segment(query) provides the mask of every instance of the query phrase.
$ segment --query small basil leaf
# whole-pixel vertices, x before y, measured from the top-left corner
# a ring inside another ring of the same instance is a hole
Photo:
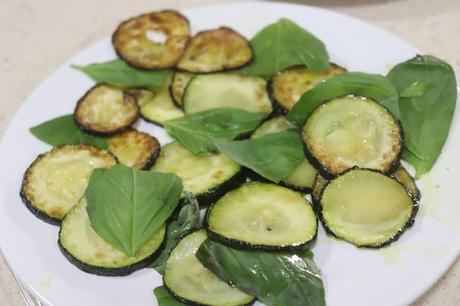
[[[416,178],[429,171],[437,159],[448,136],[456,105],[457,97],[457,85],[455,75],[451,66],[445,62],[432,56],[421,55],[397,65],[388,73],[388,78],[400,94],[400,116],[405,136],[405,146],[406,150],[402,157],[416,168]],[[419,95],[421,86],[424,92]]]
[[[313,71],[317,71],[326,70],[329,66],[329,57],[325,45],[318,38],[289,19],[282,18],[277,22],[266,27],[256,34],[250,42],[255,54],[255,59],[251,64],[237,72],[243,74],[252,75],[269,78],[274,74],[288,67],[295,65],[304,65]]]
[[[182,189],[181,179],[173,174],[137,170],[121,165],[116,165],[109,169],[97,169],[92,172],[86,192],[87,210],[92,227],[99,236],[129,256],[134,256],[137,252],[147,241],[155,231],[161,227],[177,207]]]
[[[148,71],[140,70],[130,66],[120,59],[116,59],[111,61],[100,63],[95,63],[84,66],[76,65],[71,65],[72,68],[82,71],[95,81],[98,83],[105,83],[117,86],[126,87],[144,87],[159,86],[163,84],[165,80],[167,72],[166,70],[156,70]]]
[[[389,109],[396,117],[399,117],[398,93],[391,83],[383,76],[358,72],[350,72],[337,75],[317,85],[312,89],[303,94],[299,100],[288,114],[287,119],[300,128],[314,109],[321,104],[326,101],[337,97],[349,95],[357,95],[372,98]]]
[[[161,254],[149,267],[153,268],[161,274],[164,275],[165,266],[171,251],[183,237],[198,227],[200,216],[198,201],[196,199],[191,193],[185,192],[185,199],[184,204],[180,210],[178,216],[171,221],[170,222],[167,227],[165,246]]]
[[[153,291],[158,303],[158,306],[184,306],[186,305],[178,301],[162,286],[158,287],[156,287]]]
[[[214,142],[218,149],[225,154],[231,159],[244,166],[251,169],[266,178],[276,183],[287,177],[297,167],[301,164],[304,159],[304,155],[302,141],[300,135],[294,131],[287,131],[278,133],[268,134],[259,138],[252,139],[241,141],[231,141],[220,139],[214,139]]]
[[[269,306],[320,306],[325,305],[325,297],[323,284],[317,267],[311,257],[311,253],[294,254],[285,252],[270,252],[254,250],[237,250],[207,239],[200,247],[196,255],[202,264],[223,279],[230,282],[246,293],[254,296],[259,300]]]
[[[165,123],[165,128],[169,134],[175,138],[184,146],[193,153],[196,154],[207,152],[216,152],[217,150],[212,139],[214,137],[230,140],[241,134],[249,132],[255,129],[260,123],[264,116],[262,113],[253,113],[238,109],[226,108],[217,108],[187,115],[178,119],[170,120]]]
[[[53,146],[80,144],[86,144],[103,149],[105,149],[109,146],[104,138],[97,137],[84,133],[75,123],[72,114],[58,117],[40,124],[31,128],[30,131],[33,135],[42,141]]]

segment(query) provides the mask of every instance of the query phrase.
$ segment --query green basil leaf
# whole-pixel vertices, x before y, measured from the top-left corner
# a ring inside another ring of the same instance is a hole
[[[97,137],[84,133],[75,123],[72,114],[58,117],[40,124],[31,128],[30,131],[33,135],[42,141],[54,146],[77,144],[86,144],[103,149],[105,149],[109,146],[104,138]]]
[[[254,130],[260,123],[264,116],[262,113],[253,113],[238,109],[226,108],[217,108],[187,115],[177,119],[167,121],[164,125],[168,133],[175,138],[190,151],[195,154],[206,152],[216,152],[217,150],[212,140],[213,137],[231,140],[237,136]]]
[[[420,82],[417,81],[413,83],[410,86],[400,92],[400,97],[404,98],[419,97],[423,95],[425,91],[429,86],[429,84],[428,83]]]
[[[326,70],[329,66],[329,56],[325,46],[322,41],[317,38],[312,34],[289,19],[282,18],[277,22],[266,27],[256,34],[251,41],[251,45],[254,51],[255,58],[253,62],[237,72],[243,74],[259,76],[268,79],[274,74],[288,67],[295,65],[306,65],[310,70],[315,71]]]
[[[158,286],[160,287],[156,287],[153,291],[158,303],[158,306],[184,306],[186,305],[176,300],[163,286]]]
[[[358,95],[374,99],[386,107],[397,117],[399,118],[398,93],[390,81],[383,76],[358,72],[349,72],[337,75],[317,85],[312,89],[304,93],[287,116],[288,120],[297,126],[301,127],[312,111],[323,102],[337,97],[349,95]]]
[[[179,212],[177,218],[173,218],[172,220],[168,225],[167,229],[165,246],[161,254],[150,266],[158,272],[163,275],[165,270],[166,263],[171,251],[183,237],[197,228],[200,220],[200,213],[198,201],[196,199],[191,193],[185,192],[185,202]]]
[[[320,306],[325,305],[324,287],[317,267],[311,257],[311,253],[297,254],[282,252],[270,252],[254,250],[237,250],[207,239],[200,247],[196,255],[202,264],[223,279],[230,282],[246,293],[254,296],[259,300],[269,306]]]
[[[120,59],[116,59],[111,61],[100,63],[95,63],[84,66],[76,65],[71,65],[72,68],[82,71],[95,81],[98,83],[105,83],[117,86],[126,87],[142,87],[161,86],[165,80],[167,72],[166,70],[140,70],[130,66]]]
[[[225,154],[231,159],[244,166],[251,169],[266,178],[276,183],[287,177],[297,167],[301,164],[304,159],[303,145],[300,135],[294,131],[286,131],[278,133],[268,134],[259,138],[252,139],[241,141],[231,141],[220,139],[214,139],[214,142],[218,149]]]
[[[388,78],[400,94],[400,117],[404,131],[406,152],[403,157],[415,167],[417,177],[429,171],[437,159],[447,138],[455,110],[457,98],[456,80],[454,72],[451,66],[445,62],[432,56],[420,55],[394,67],[388,74]],[[421,95],[419,89],[420,85],[424,88]]]
[[[86,192],[87,210],[92,227],[98,235],[128,256],[134,256],[156,230],[160,228],[177,207],[182,190],[182,183],[180,178],[173,174],[136,170],[119,164],[109,169],[97,169],[92,172]]]

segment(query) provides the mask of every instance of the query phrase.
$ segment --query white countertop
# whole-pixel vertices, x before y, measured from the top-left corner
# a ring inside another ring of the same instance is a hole
[[[169,1],[147,0],[98,0],[61,1],[53,0],[2,0],[0,6],[0,85],[0,133],[1,135],[25,98],[50,74],[65,61],[89,45],[112,33],[119,21],[140,13],[167,7],[177,9],[202,5],[229,2],[235,2],[226,0],[175,0]],[[460,76],[460,0],[296,0],[286,2],[318,6],[356,17],[369,22],[397,35],[427,53],[432,54],[445,60],[453,66],[458,76]],[[460,305],[460,260],[457,260],[442,279],[413,305]],[[24,305],[19,289],[6,265],[0,255],[0,305]]]

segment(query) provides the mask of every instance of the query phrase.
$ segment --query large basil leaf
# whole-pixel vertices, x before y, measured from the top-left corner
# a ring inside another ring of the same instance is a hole
[[[182,183],[180,178],[173,174],[137,170],[121,165],[116,165],[109,169],[97,169],[92,172],[86,192],[87,210],[92,228],[105,240],[129,256],[135,255],[157,229],[161,227],[177,207],[182,189]]]
[[[252,63],[238,72],[239,73],[263,77],[268,79],[274,74],[288,67],[295,65],[306,65],[310,70],[317,71],[326,70],[329,66],[329,57],[324,44],[312,34],[289,19],[282,18],[277,22],[266,27],[256,34],[250,42],[255,54],[255,58]]]
[[[312,89],[304,93],[287,116],[288,120],[299,127],[303,125],[305,121],[313,110],[322,103],[333,98],[352,94],[372,98],[389,109],[396,117],[399,117],[398,97],[398,93],[390,81],[381,75],[370,74],[358,72],[349,72],[337,75],[317,85]]]
[[[166,263],[171,251],[183,237],[197,228],[200,220],[200,213],[198,201],[196,199],[191,193],[185,192],[185,199],[184,204],[178,213],[177,218],[173,218],[167,226],[166,239],[165,246],[161,254],[150,266],[158,272],[163,275],[165,270]]]
[[[164,82],[167,72],[166,70],[153,70],[149,71],[145,70],[140,70],[130,66],[120,59],[116,59],[111,61],[100,63],[95,63],[84,66],[75,65],[71,65],[71,67],[83,72],[95,81],[99,83],[105,83],[117,86],[126,87],[142,87],[161,86]]]
[[[186,305],[182,303],[175,299],[163,286],[158,286],[160,287],[156,287],[153,291],[158,303],[158,306],[184,306]]]
[[[177,119],[167,121],[164,125],[168,133],[179,141],[182,145],[195,154],[206,152],[216,152],[216,148],[212,140],[212,137],[220,138],[230,140],[241,134],[249,132],[255,129],[260,123],[264,116],[262,113],[253,113],[238,109],[226,108],[218,108],[186,115]]]
[[[324,289],[320,274],[309,252],[302,254],[295,254],[284,252],[271,252],[252,250],[237,250],[207,239],[200,247],[196,255],[202,264],[223,279],[229,281],[242,291],[255,297],[267,305],[272,306],[320,306],[325,305]]]
[[[97,137],[84,133],[75,123],[72,114],[58,117],[40,124],[31,128],[30,131],[33,135],[42,141],[54,146],[77,144],[86,144],[103,149],[105,149],[109,146],[104,138]]]
[[[225,154],[231,159],[244,166],[251,169],[266,178],[277,183],[291,174],[293,170],[301,164],[304,159],[304,155],[302,141],[300,135],[294,131],[286,131],[278,133],[268,134],[259,138],[240,141],[232,141],[220,139],[214,139],[214,142],[219,150]]]
[[[417,177],[429,171],[437,159],[447,138],[455,110],[457,97],[456,80],[454,72],[451,66],[445,62],[432,56],[420,55],[394,67],[389,73],[388,78],[400,94],[400,116],[405,135],[405,150],[402,156],[415,167]]]

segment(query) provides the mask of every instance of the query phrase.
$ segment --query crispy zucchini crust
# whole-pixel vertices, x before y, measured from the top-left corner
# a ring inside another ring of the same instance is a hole
[[[311,113],[302,129],[302,135],[305,146],[305,153],[310,162],[324,178],[330,179],[355,166],[380,170],[385,173],[390,173],[398,167],[403,145],[403,134],[400,122],[382,105],[371,99],[357,96],[347,96],[330,100],[320,105]]]
[[[228,27],[220,27],[220,28],[200,32],[193,37],[188,44],[183,56],[177,64],[177,68],[186,71],[196,73],[206,73],[222,71],[239,68],[251,62],[254,56],[253,51],[249,42],[245,37]]]
[[[123,276],[145,267],[155,260],[163,248],[166,229],[165,225],[161,226],[135,255],[131,257],[126,256],[123,252],[117,249],[100,237],[91,227],[89,218],[86,208],[86,201],[83,197],[64,217],[59,234],[58,244],[64,256],[73,264],[82,271],[93,274],[107,276]]]
[[[123,132],[107,139],[108,145],[109,145],[108,150],[115,155],[120,163],[135,169],[149,169],[153,164],[160,152],[160,143],[156,138],[146,133],[140,132],[135,129],[131,128]]]
[[[105,150],[101,150],[87,145],[80,144],[78,145],[67,145],[55,148],[49,152],[39,155],[26,171],[23,180],[20,195],[23,201],[31,212],[39,218],[49,223],[57,225],[61,224],[62,219],[69,209],[77,203],[83,195],[87,186],[89,178],[94,168],[108,168],[116,164],[116,158],[109,152]]]
[[[309,202],[304,198],[302,194],[281,186],[259,182],[250,182],[227,193],[216,202],[208,209],[206,217],[206,228],[210,237],[232,247],[243,249],[282,250],[296,250],[304,248],[317,236],[317,220],[313,209]]]
[[[163,281],[165,288],[178,300],[187,305],[204,306],[208,305],[233,306],[241,306],[250,304],[255,299],[221,279],[215,274],[202,265],[195,255],[200,246],[207,238],[205,230],[197,230],[183,238],[172,251],[167,261]]]
[[[135,17],[121,23],[112,36],[112,43],[118,56],[129,64],[137,68],[146,69],[160,69],[172,67],[176,64],[182,55],[188,42],[190,37],[188,20],[177,11],[169,10],[149,13]],[[148,38],[149,32],[165,34],[166,38],[165,42],[157,42]]]
[[[122,132],[136,122],[139,113],[135,97],[122,89],[103,84],[98,84],[91,88],[78,102],[74,112],[74,119],[77,125],[84,131],[90,134],[101,136],[110,136]]]
[[[304,66],[294,66],[286,69],[274,75],[269,83],[269,90],[272,97],[276,103],[281,113],[286,113],[292,109],[302,95],[320,82],[328,79],[340,73],[346,72],[346,69],[335,64],[331,64],[328,70],[316,72],[310,70]]]
[[[364,169],[356,167],[348,170],[326,184],[321,193],[320,206],[320,217],[328,233],[353,244],[359,247],[379,248],[387,245],[397,240],[403,232],[413,224],[419,203],[399,181],[374,169]]]

